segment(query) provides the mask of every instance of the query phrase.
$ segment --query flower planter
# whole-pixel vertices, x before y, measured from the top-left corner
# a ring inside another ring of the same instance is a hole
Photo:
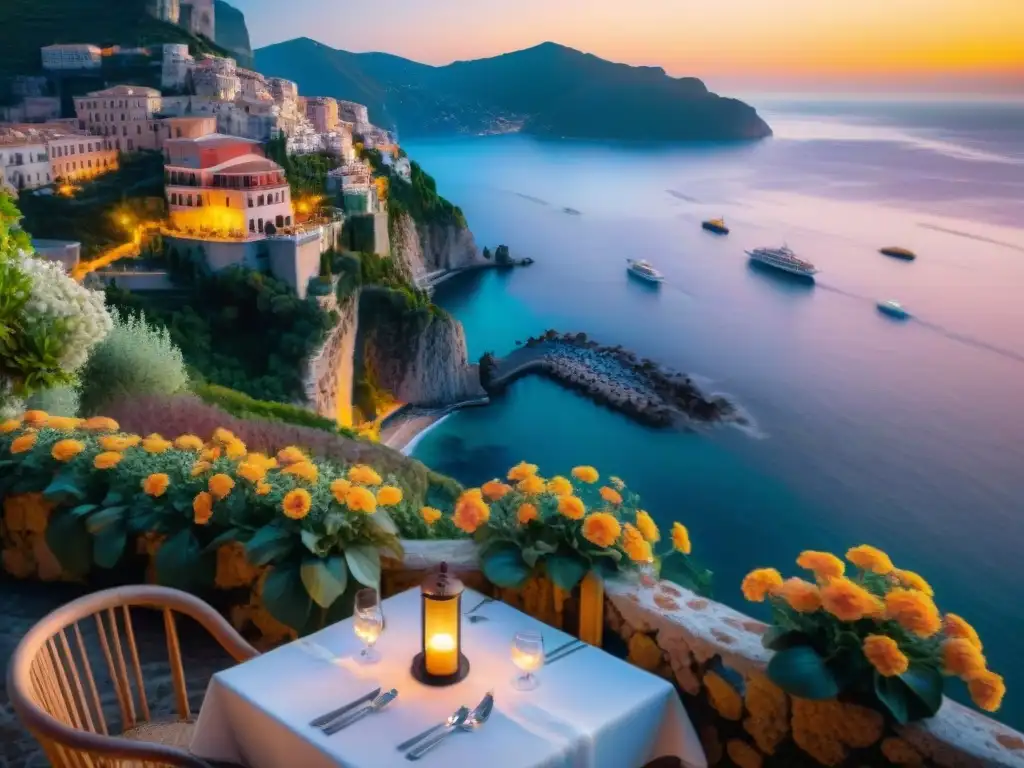
[[[495,597],[545,623],[577,636],[581,640],[600,647],[603,634],[604,589],[602,580],[596,573],[590,573],[570,592],[560,589],[539,567],[520,588],[494,588]]]

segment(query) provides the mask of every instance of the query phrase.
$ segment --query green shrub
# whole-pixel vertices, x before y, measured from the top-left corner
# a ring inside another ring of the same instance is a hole
[[[144,315],[115,314],[114,327],[105,339],[92,352],[82,372],[79,392],[82,413],[86,415],[96,414],[112,401],[128,395],[170,395],[187,388],[188,379],[181,351],[173,342],[167,329],[148,325]]]
[[[44,411],[52,416],[71,417],[77,417],[79,409],[79,393],[76,388],[64,385],[40,391],[29,397],[26,403],[26,408]]]
[[[257,400],[243,393],[221,386],[209,384],[201,384],[192,386],[192,391],[206,403],[217,406],[238,418],[256,417],[296,425],[316,428],[354,438],[357,434],[352,430],[338,425],[332,420],[300,407],[286,404]]]

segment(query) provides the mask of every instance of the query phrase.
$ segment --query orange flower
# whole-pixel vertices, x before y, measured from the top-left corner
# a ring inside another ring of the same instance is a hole
[[[352,486],[346,493],[345,502],[348,507],[354,511],[370,514],[376,510],[376,500],[373,492],[360,486]]]
[[[818,610],[822,603],[820,591],[816,585],[796,577],[785,580],[778,590],[778,595],[794,610],[801,613],[812,613]]]
[[[248,481],[255,484],[263,480],[266,474],[266,469],[261,465],[246,461],[238,463],[237,472],[238,475]]]
[[[618,539],[621,533],[621,525],[614,515],[604,512],[597,512],[586,517],[582,527],[582,536],[596,546],[603,548],[611,547]]]
[[[851,581],[845,578],[834,578],[821,587],[822,604],[826,611],[842,621],[856,621],[865,617],[878,615],[882,610],[881,601],[867,590]]]
[[[63,462],[69,461],[83,451],[85,447],[83,443],[79,441],[70,439],[57,441],[52,447],[51,452],[52,457],[58,461]]]
[[[288,446],[277,453],[277,460],[281,465],[286,465],[308,460],[305,454],[299,448],[292,446]]]
[[[990,671],[985,671],[968,681],[969,692],[974,703],[980,708],[988,712],[995,712],[1000,708],[1006,689],[1002,676]]]
[[[570,481],[563,476],[555,476],[550,479],[547,484],[547,491],[557,496],[561,496],[572,495],[574,491],[573,487]]]
[[[60,431],[72,431],[79,427],[82,423],[81,419],[69,417],[51,416],[46,423],[46,427]]]
[[[906,672],[909,667],[909,660],[892,638],[884,635],[868,635],[863,642],[863,652],[870,663],[882,676],[889,677],[898,676]]]
[[[231,431],[220,427],[214,430],[211,441],[225,445],[232,441],[237,439]]]
[[[207,461],[196,461],[191,468],[191,476],[196,477],[209,471],[212,465]]]
[[[811,551],[803,551],[796,560],[798,566],[812,571],[818,581],[823,582],[833,578],[841,578],[845,571],[845,564],[833,554],[827,552]]]
[[[595,468],[590,466],[577,466],[572,469],[571,473],[574,477],[583,482],[588,484],[592,484],[597,482],[599,478],[599,474]]]
[[[611,504],[616,505],[620,505],[622,502],[622,497],[620,493],[611,487],[603,486],[599,489],[599,493],[602,499]]]
[[[403,493],[400,488],[393,486],[383,486],[377,491],[376,500],[380,506],[393,506],[399,504],[403,498]]]
[[[880,550],[868,545],[861,545],[847,551],[846,558],[855,565],[863,570],[882,575],[889,574],[893,569],[893,565],[888,555]]]
[[[934,590],[926,580],[917,573],[908,570],[894,569],[891,573],[902,586],[922,592],[931,597],[934,597]]]
[[[98,442],[103,449],[107,451],[116,451],[121,452],[138,445],[141,439],[136,435],[106,435],[98,438]]]
[[[968,640],[963,638],[952,638],[943,642],[941,647],[944,672],[949,675],[955,675],[966,681],[970,680],[986,670],[986,660],[979,649]]]
[[[747,574],[741,585],[741,591],[746,599],[753,602],[763,602],[769,594],[772,594],[782,586],[782,577],[775,568],[761,568],[754,570]]]
[[[481,487],[481,491],[484,497],[491,501],[496,501],[501,499],[513,489],[510,486],[495,479],[484,483]]]
[[[171,443],[163,438],[158,434],[153,433],[142,440],[143,449],[148,453],[153,454],[160,454],[172,447]]]
[[[211,446],[203,449],[200,454],[200,460],[208,462],[213,462],[219,459],[222,454],[222,450],[220,446]]]
[[[637,528],[629,523],[622,525],[621,544],[628,557],[634,562],[639,563],[650,563],[653,559],[653,554],[650,543],[646,540]]]
[[[197,451],[201,451],[204,447],[203,441],[195,435],[188,434],[180,436],[174,440],[174,447],[180,450]]]
[[[0,434],[7,434],[17,429],[22,425],[22,421],[18,419],[8,419],[0,423]]]
[[[558,512],[565,517],[574,520],[582,519],[586,512],[585,504],[577,497],[571,495],[559,497],[558,502]]]
[[[170,479],[168,475],[164,473],[153,473],[143,480],[141,485],[144,492],[153,497],[160,497],[165,493],[170,483]]]
[[[210,493],[204,491],[198,493],[193,499],[194,522],[198,525],[206,525],[212,517],[213,507],[213,498]]]
[[[124,456],[120,453],[116,452],[100,452],[94,459],[93,465],[97,469],[104,470],[112,468],[118,464]]]
[[[982,642],[976,630],[968,622],[958,615],[953,613],[946,613],[944,621],[944,631],[946,636],[950,638],[962,638],[971,642],[979,651],[983,649]]]
[[[256,494],[262,496],[268,495],[273,489],[270,484],[264,481],[261,481],[256,484]]]
[[[376,486],[381,484],[382,480],[379,474],[372,468],[368,466],[360,464],[356,464],[351,467],[348,472],[348,478],[351,482],[371,486]]]
[[[49,418],[49,416],[45,411],[37,410],[28,410],[23,415],[23,419],[26,424],[35,427],[41,427],[45,425]]]
[[[546,490],[546,484],[542,477],[535,475],[531,475],[519,481],[516,486],[517,490],[526,495],[536,495],[542,493]]]
[[[227,497],[231,492],[235,485],[234,480],[228,475],[221,473],[213,475],[209,480],[208,485],[209,491],[217,500],[221,500]]]
[[[658,542],[661,537],[660,532],[652,517],[645,510],[637,510],[635,525],[647,541],[653,544]]]
[[[674,549],[684,554],[690,555],[692,547],[688,530],[685,526],[678,522],[674,522],[672,530],[672,540]]]
[[[14,439],[11,444],[10,449],[11,454],[18,454],[26,452],[30,450],[35,446],[38,436],[34,433],[26,433]]]
[[[97,432],[116,432],[120,428],[118,422],[113,419],[106,417],[98,416],[86,419],[82,425],[84,429]]]
[[[238,460],[247,455],[247,449],[245,445],[241,440],[234,439],[227,442],[224,447],[227,458],[234,460]]]
[[[330,489],[334,497],[339,504],[346,504],[346,496],[352,485],[347,479],[339,478],[332,481],[330,485]]]
[[[286,517],[296,520],[300,520],[304,518],[308,515],[311,508],[311,496],[309,492],[302,488],[297,488],[288,492],[285,496],[282,502],[282,509]]]
[[[316,466],[308,461],[301,461],[286,466],[281,470],[282,474],[291,475],[299,478],[311,484],[316,484],[318,477],[318,470]]]
[[[278,463],[276,459],[267,457],[264,453],[258,452],[251,452],[246,455],[245,461],[260,466],[266,470],[277,467]]]
[[[538,469],[537,465],[521,462],[507,472],[507,479],[511,481],[520,481],[525,479],[530,476],[535,475]]]
[[[427,506],[423,506],[420,511],[421,516],[428,526],[431,526],[441,518],[442,514],[440,511],[435,508]]]
[[[455,505],[452,518],[454,525],[466,533],[471,534],[488,521],[490,516],[490,508],[484,501],[479,492],[467,491],[460,496]]]
[[[902,588],[894,588],[885,597],[886,615],[897,622],[905,629],[921,637],[930,637],[940,630],[942,623],[938,610],[931,598],[919,591]]]
[[[517,510],[517,521],[519,525],[526,525],[530,522],[538,519],[538,511],[535,505],[528,503],[522,503]]]

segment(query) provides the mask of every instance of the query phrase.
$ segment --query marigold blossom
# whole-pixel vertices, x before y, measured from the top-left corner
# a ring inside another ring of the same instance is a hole
[[[866,617],[879,615],[882,610],[882,603],[877,597],[861,586],[845,578],[833,578],[821,588],[822,606],[831,614],[842,621],[856,621]]]
[[[286,466],[281,470],[282,474],[291,475],[299,478],[308,483],[313,484],[317,482],[319,474],[317,467],[312,463],[308,461],[301,461]]]
[[[599,490],[599,494],[604,501],[614,505],[620,505],[622,502],[622,497],[620,493],[614,489],[608,486],[602,486]]]
[[[571,475],[582,482],[589,484],[596,483],[599,479],[599,474],[594,467],[585,465],[572,468]]]
[[[457,528],[468,534],[474,533],[477,529],[488,521],[490,517],[490,509],[480,494],[467,491],[461,495],[456,502],[452,517],[453,522]]]
[[[535,475],[538,469],[537,465],[533,464],[529,464],[523,461],[511,468],[507,474],[507,479],[511,481],[520,481],[530,476]]]
[[[37,441],[37,435],[34,433],[26,433],[14,439],[11,444],[10,449],[11,454],[18,454],[26,452],[32,449],[35,445]]]
[[[304,518],[309,514],[312,502],[310,493],[303,488],[297,488],[288,492],[284,497],[282,501],[282,510],[286,517],[295,520],[300,520]]]
[[[993,672],[986,670],[968,681],[968,689],[973,702],[981,709],[988,712],[995,712],[1000,708],[1006,689],[1003,677]]]
[[[198,436],[188,434],[177,437],[173,442],[174,447],[180,450],[194,451],[197,452],[202,451],[204,447],[204,443]]]
[[[403,498],[403,493],[400,488],[393,486],[383,486],[377,491],[376,498],[377,503],[381,506],[394,506],[400,503]]]
[[[799,578],[793,577],[784,581],[777,591],[778,596],[783,600],[794,610],[801,613],[812,613],[818,610],[822,605],[821,594],[818,586]]]
[[[741,591],[746,599],[753,602],[763,602],[769,594],[773,593],[782,586],[783,581],[778,571],[773,568],[761,568],[754,570],[747,574],[741,585]]]
[[[531,522],[538,519],[538,511],[536,505],[529,503],[522,503],[517,510],[517,521],[519,525],[526,525]]]
[[[117,432],[120,428],[119,423],[110,417],[97,416],[86,419],[82,425],[85,430],[96,432]]]
[[[345,504],[347,492],[352,486],[351,482],[343,478],[339,478],[332,481],[330,485],[330,489],[336,501],[340,504]]]
[[[51,452],[52,457],[58,461],[63,462],[69,461],[75,457],[84,450],[85,446],[81,441],[70,439],[57,441],[52,447]]]
[[[986,670],[986,660],[979,649],[968,640],[964,638],[950,638],[943,642],[941,647],[943,670],[945,674],[958,676],[967,682]]]
[[[650,563],[653,559],[653,554],[650,542],[647,541],[636,527],[629,523],[622,525],[621,538],[621,544],[623,549],[630,560],[636,563]]]
[[[108,452],[110,451],[97,454],[93,461],[93,465],[96,469],[103,470],[109,469],[114,467],[123,459],[123,454],[116,452]]]
[[[122,452],[136,446],[141,442],[141,438],[137,435],[105,435],[98,438],[98,442],[103,449],[107,451],[115,451]]]
[[[160,454],[172,447],[172,443],[164,439],[158,434],[153,433],[142,440],[142,446],[145,451],[151,454]]]
[[[282,449],[278,452],[276,457],[278,462],[283,465],[295,463],[308,460],[305,454],[298,448],[294,446],[289,446]]]
[[[37,410],[28,410],[23,415],[23,419],[25,423],[31,426],[40,427],[44,426],[49,418],[49,416],[45,411]]]
[[[440,510],[429,506],[425,506],[420,509],[420,514],[425,523],[429,526],[431,526],[441,518],[442,514]]]
[[[248,461],[244,461],[239,463],[236,470],[238,475],[244,479],[254,484],[264,479],[266,474],[266,470],[262,465]]]
[[[899,647],[895,640],[885,635],[868,635],[863,642],[863,651],[869,662],[882,676],[889,677],[897,676],[906,672],[909,667],[909,660]]]
[[[885,597],[885,605],[886,615],[897,622],[905,629],[921,637],[931,637],[941,629],[942,623],[939,611],[930,597],[919,591],[902,588],[893,588]]]
[[[485,482],[481,487],[482,495],[491,501],[498,501],[513,490],[510,486],[495,479]]]
[[[647,541],[653,544],[660,541],[661,535],[658,527],[649,513],[644,510],[638,510],[636,514],[635,525]]]
[[[882,575],[889,574],[893,569],[892,561],[887,554],[876,548],[868,545],[861,545],[847,550],[846,559],[863,570]]]
[[[943,627],[945,635],[950,638],[961,638],[966,639],[972,643],[978,650],[983,650],[983,645],[979,635],[972,625],[960,616],[953,613],[945,614]]]
[[[372,491],[366,488],[359,486],[351,486],[346,493],[345,502],[348,507],[354,511],[369,514],[373,513],[376,509],[376,499]]]
[[[891,574],[896,580],[902,586],[922,592],[931,597],[934,597],[934,590],[926,580],[918,574],[912,571],[899,569],[894,569]]]
[[[516,485],[516,489],[522,493],[528,495],[537,495],[543,493],[546,489],[546,484],[543,478],[536,475],[531,475],[520,480]]]
[[[692,548],[691,542],[688,530],[684,525],[678,522],[674,522],[672,529],[672,542],[675,550],[687,555],[691,554]]]
[[[574,488],[569,480],[563,476],[554,476],[547,483],[547,491],[557,496],[561,496],[572,495],[574,492]]]
[[[208,482],[208,488],[210,492],[217,500],[221,500],[227,497],[231,492],[235,485],[234,481],[229,475],[222,473],[217,473],[210,478]]]
[[[570,495],[559,497],[557,507],[558,513],[569,519],[576,520],[582,519],[586,512],[585,504],[578,497]]]
[[[603,548],[611,547],[618,539],[621,533],[621,525],[614,515],[606,512],[597,512],[586,517],[582,526],[582,536],[596,546]]]
[[[845,572],[845,564],[837,557],[829,552],[809,551],[801,552],[796,561],[798,566],[813,572],[817,580],[822,582],[834,578],[841,578]]]
[[[206,525],[212,517],[213,507],[213,498],[209,492],[201,491],[194,497],[193,502],[194,522],[198,525]]]
[[[77,429],[82,423],[81,419],[69,417],[51,416],[46,423],[46,427],[54,430],[67,432]]]
[[[371,467],[361,464],[356,464],[351,467],[348,472],[348,478],[351,482],[369,486],[376,486],[381,484],[382,480],[381,476]]]
[[[0,423],[0,434],[7,434],[16,430],[22,425],[22,421],[18,419],[7,419]]]
[[[145,478],[141,483],[143,491],[147,494],[155,498],[162,496],[166,491],[170,483],[170,477],[165,473],[154,473]]]

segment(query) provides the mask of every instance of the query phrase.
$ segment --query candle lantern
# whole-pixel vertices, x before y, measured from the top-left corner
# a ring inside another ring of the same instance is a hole
[[[469,662],[461,651],[461,602],[464,586],[459,580],[449,573],[447,563],[442,563],[439,571],[421,585],[422,628],[421,651],[413,659],[412,676],[425,684],[436,686],[450,685],[465,678],[469,670]]]

